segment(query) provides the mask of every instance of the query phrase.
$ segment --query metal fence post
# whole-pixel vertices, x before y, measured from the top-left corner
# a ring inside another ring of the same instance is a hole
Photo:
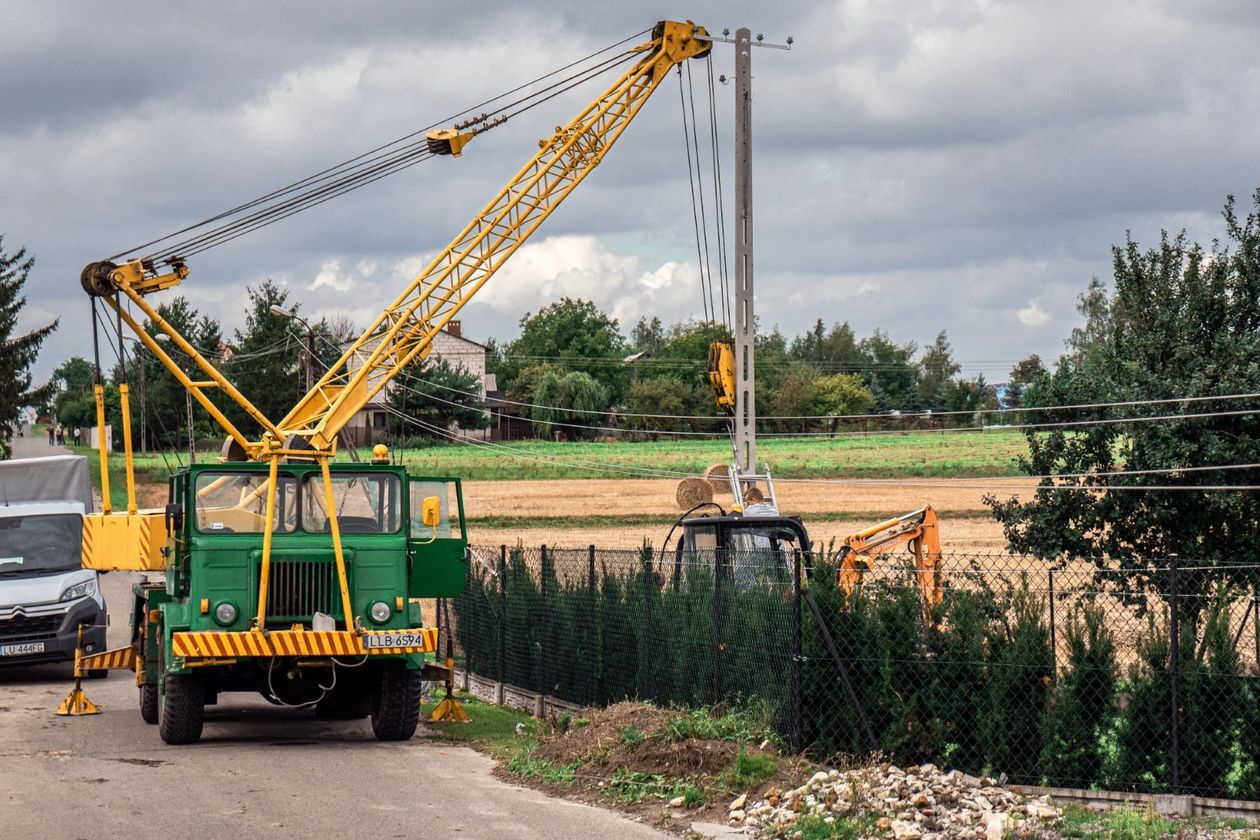
[[[714,555],[713,600],[713,651],[712,702],[719,702],[723,692],[722,657],[723,640],[722,623],[723,616],[722,603],[723,549],[715,549]]]
[[[588,604],[589,604],[587,637],[592,646],[586,662],[587,676],[587,693],[586,702],[595,703],[598,684],[597,680],[596,663],[600,656],[598,649],[598,620],[596,562],[596,548],[592,543],[588,548]]]
[[[791,669],[789,688],[790,720],[791,742],[790,747],[792,754],[800,753],[803,749],[801,693],[802,645],[801,618],[801,553],[799,549],[794,551],[793,582],[793,595],[790,613],[792,638]]]
[[[1051,645],[1051,654],[1052,660],[1051,665],[1052,677],[1057,679],[1057,635],[1055,609],[1054,569],[1052,567],[1048,572],[1049,602],[1049,613]]]
[[[507,564],[507,552],[506,545],[501,545],[499,564],[499,605],[497,651],[497,666],[496,681],[500,683],[505,682],[507,673],[506,656],[507,605],[506,586]]]
[[[536,672],[536,684],[533,689],[541,694],[550,694],[548,675],[550,674],[548,640],[551,623],[547,598],[547,586],[548,556],[547,547],[544,543],[541,547],[539,582],[539,626],[538,630],[539,648],[538,666]]]
[[[653,694],[653,686],[654,682],[652,671],[654,659],[652,641],[652,591],[655,585],[651,550],[645,546],[642,550],[643,562],[644,592],[644,624],[642,634],[644,696],[651,698]]]
[[[1169,561],[1170,655],[1171,735],[1171,753],[1170,757],[1171,777],[1171,792],[1176,795],[1180,789],[1180,702],[1179,681],[1180,659],[1178,586],[1178,555],[1171,555]]]

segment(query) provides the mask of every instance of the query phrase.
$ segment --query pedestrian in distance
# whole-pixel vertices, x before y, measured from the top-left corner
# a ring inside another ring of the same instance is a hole
[[[81,446],[81,437],[82,431],[80,427],[76,427],[73,432],[73,442],[75,446]]]
[[[55,430],[56,444],[59,446],[65,446],[65,430],[61,423],[57,423]]]
[[[55,430],[53,425],[49,424],[47,428],[48,442],[50,447],[54,445],[54,440]]]

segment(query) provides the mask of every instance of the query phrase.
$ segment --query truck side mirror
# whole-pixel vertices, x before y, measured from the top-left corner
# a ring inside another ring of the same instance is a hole
[[[168,503],[165,508],[165,519],[167,531],[170,536],[182,532],[184,511],[182,504],[176,503]]]
[[[424,498],[422,505],[422,519],[423,525],[427,527],[436,528],[440,523],[440,499],[435,495]]]

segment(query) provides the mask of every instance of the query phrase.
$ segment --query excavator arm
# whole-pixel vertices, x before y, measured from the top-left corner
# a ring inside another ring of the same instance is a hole
[[[705,29],[690,22],[662,21],[655,26],[651,40],[634,49],[642,55],[625,74],[552,136],[540,141],[537,153],[426,268],[385,309],[285,417],[273,423],[230,384],[214,365],[164,323],[143,296],[178,284],[189,272],[181,263],[164,275],[139,260],[117,265],[105,261],[85,267],[81,283],[90,294],[104,298],[138,332],[148,347],[229,433],[225,453],[230,459],[262,460],[277,455],[326,455],[334,450],[338,432],[408,364],[427,355],[435,336],[600,162],[672,68],[686,60],[708,54],[712,45]],[[120,296],[128,298],[161,332],[166,332],[208,378],[195,382],[122,311]],[[220,389],[264,429],[260,440],[249,440],[217,410],[205,391]],[[429,150],[458,156],[476,132],[450,128],[429,133]]]
[[[839,586],[847,598],[860,583],[864,573],[872,568],[872,560],[907,545],[914,555],[917,581],[926,615],[942,601],[941,566],[941,549],[937,516],[930,505],[917,510],[872,526],[847,538],[839,552]]]

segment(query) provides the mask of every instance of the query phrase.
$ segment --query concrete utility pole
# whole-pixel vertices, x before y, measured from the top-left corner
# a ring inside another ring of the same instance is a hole
[[[737,30],[735,36],[735,263],[735,364],[737,391],[735,410],[735,452],[737,466],[745,473],[756,473],[755,336],[753,254],[751,114],[751,30],[745,27]]]

